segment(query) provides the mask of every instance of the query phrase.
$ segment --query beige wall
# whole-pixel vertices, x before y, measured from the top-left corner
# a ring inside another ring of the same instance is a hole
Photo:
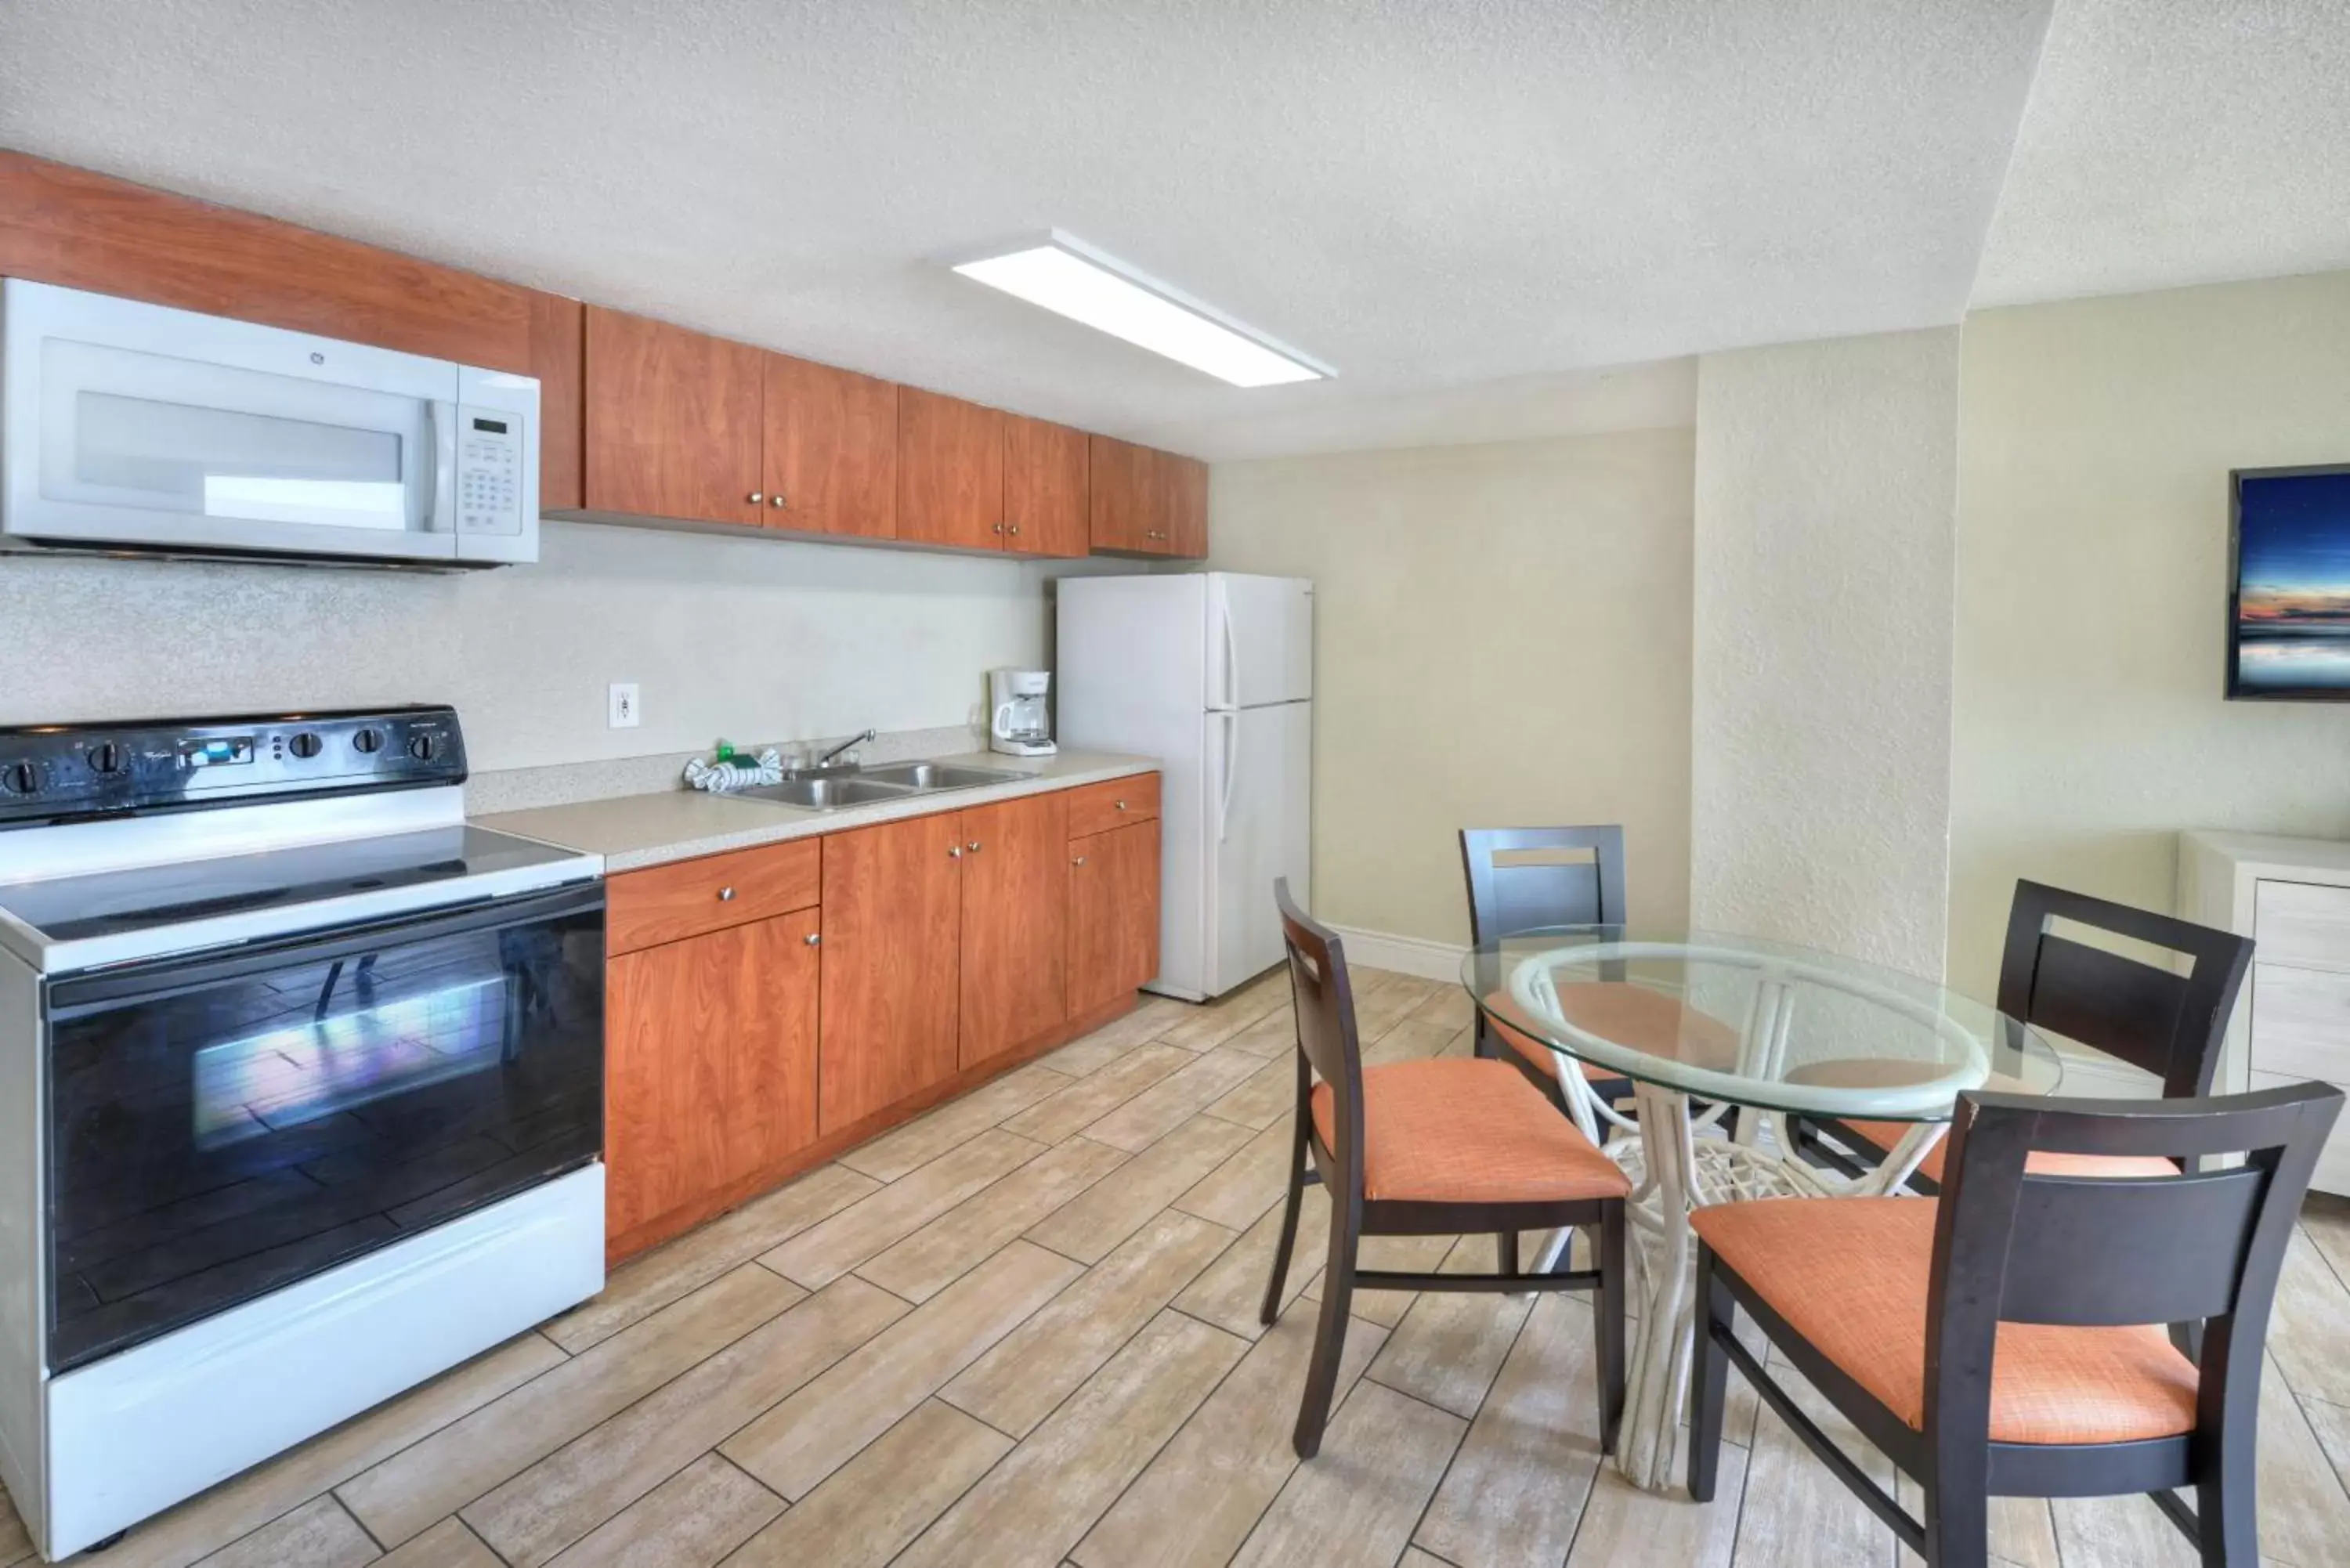
[[[1047,655],[1046,576],[1060,569],[989,558],[551,523],[543,529],[541,563],[463,576],[0,556],[0,625],[10,634],[0,659],[0,723],[426,701],[455,702],[465,722],[474,767],[494,769],[691,751],[719,738],[778,740],[965,724],[983,710],[989,666],[1037,663]],[[606,685],[620,680],[640,684],[644,722],[633,730],[606,728]]]
[[[1463,826],[1621,822],[1627,828],[1632,911],[1640,921],[1678,922],[1687,909],[1691,433],[1686,428],[1532,441],[1218,464],[1211,477],[1214,568],[1309,576],[1317,583],[1314,907],[1335,924],[1443,942],[1465,942],[1468,927],[1455,833]]]
[[[1941,971],[1948,893],[1947,845],[1959,331],[1947,328],[1830,340],[1706,356],[1700,359],[1695,469],[1694,659],[1690,908],[1696,924],[1825,948],[1931,977]]]
[[[1968,320],[1962,359],[1949,965],[1953,982],[1988,995],[2012,884],[2022,875],[2159,909],[2172,907],[2176,831],[2197,826],[2334,836],[2350,836],[2350,707],[2222,701],[2230,468],[2350,461],[2350,273],[1978,313]]]

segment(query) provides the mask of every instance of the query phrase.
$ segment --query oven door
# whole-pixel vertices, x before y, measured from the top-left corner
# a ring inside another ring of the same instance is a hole
[[[604,900],[600,883],[383,923],[55,981],[47,987],[46,1239],[49,1370],[57,1373],[231,1307],[587,1164],[599,1157],[602,1127]]]

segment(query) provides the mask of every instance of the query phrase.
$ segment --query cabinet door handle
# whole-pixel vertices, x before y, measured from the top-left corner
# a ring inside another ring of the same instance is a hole
[[[762,492],[754,490],[749,493],[746,500],[753,504],[757,504],[766,498]]]
[[[720,888],[717,895],[719,901],[725,902],[733,900],[735,897],[735,888],[729,886]]]
[[[947,852],[950,858],[960,858],[964,851],[959,846],[951,846]]]
[[[1000,535],[1005,532],[1004,524],[999,522],[993,525],[993,532]]]
[[[1083,867],[1087,862],[1087,858],[1084,855],[1074,857],[1072,864],[1076,867]]]
[[[972,840],[966,846],[970,852],[975,853],[979,852],[983,846],[980,840]]]
[[[820,941],[820,933],[812,932],[805,937],[804,940],[806,945],[812,947],[819,945]]]
[[[1014,535],[1018,535],[1021,532],[1021,526],[1015,524],[1009,526],[1009,533]]]
[[[1115,803],[1115,809],[1120,812],[1128,810],[1128,803],[1124,800],[1119,800]]]
[[[775,493],[769,498],[769,503],[773,507],[780,509],[785,507],[786,504],[785,495],[781,493]]]

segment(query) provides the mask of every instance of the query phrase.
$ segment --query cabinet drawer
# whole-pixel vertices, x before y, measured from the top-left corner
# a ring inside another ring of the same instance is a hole
[[[608,881],[608,952],[619,954],[817,905],[820,899],[821,852],[818,841],[811,839],[689,860],[616,875]]]
[[[1154,772],[1068,791],[1068,836],[1073,839],[1154,818],[1159,816],[1160,776]]]
[[[2254,932],[2259,958],[2268,962],[2350,971],[2350,888],[2263,878],[2256,885]]]
[[[2330,1082],[2350,1080],[2350,974],[2259,961],[2253,968],[2249,1066],[2258,1071]]]
[[[2350,1118],[2337,1122],[2319,1158],[2311,1182],[2314,1189],[2336,1194],[2350,1194]],[[2302,1076],[2252,1071],[2248,1086],[2253,1091],[2293,1085],[2307,1080]]]

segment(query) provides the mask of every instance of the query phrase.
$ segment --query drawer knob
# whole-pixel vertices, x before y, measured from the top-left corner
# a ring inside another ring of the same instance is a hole
[[[755,490],[749,493],[746,500],[753,504],[757,504],[765,499],[763,493]]]
[[[729,886],[719,889],[717,896],[719,900],[723,902],[732,901],[735,897],[735,888]]]
[[[820,933],[810,932],[804,940],[806,945],[812,947],[819,945],[820,941]]]
[[[769,499],[769,503],[773,507],[780,509],[786,505],[785,498],[783,493],[774,493]]]
[[[960,858],[963,852],[960,846],[951,846],[947,852],[950,858]]]
[[[1087,862],[1087,857],[1084,856],[1078,856],[1073,858],[1072,865],[1078,867],[1083,867]]]
[[[1004,524],[1000,522],[993,524],[993,532],[998,535],[1003,535],[1005,531]]]
[[[975,839],[969,842],[966,846],[968,850],[973,853],[979,852],[983,846],[981,841]]]
[[[1021,526],[1015,524],[1010,526],[1009,533],[1014,535],[1018,535],[1021,532]]]
[[[1128,803],[1124,800],[1119,800],[1115,803],[1115,808],[1118,811],[1123,812],[1128,809]]]

